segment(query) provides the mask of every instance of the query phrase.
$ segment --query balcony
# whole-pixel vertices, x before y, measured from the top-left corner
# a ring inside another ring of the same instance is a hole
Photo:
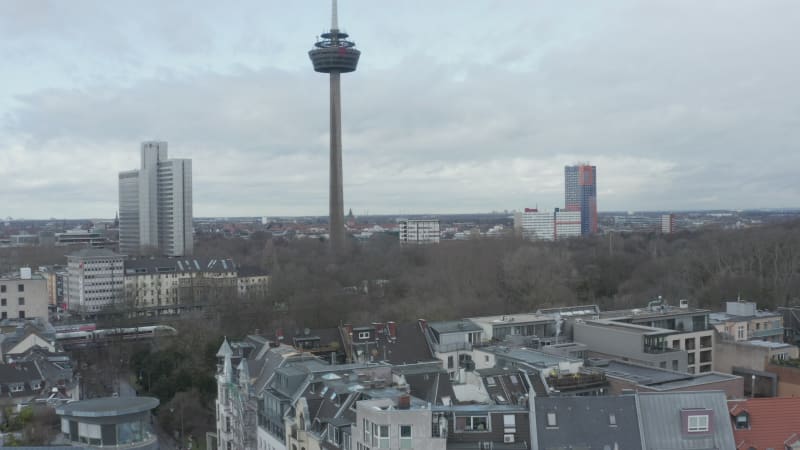
[[[782,336],[784,332],[784,327],[775,327],[777,328],[763,329],[759,330],[755,330],[750,333],[750,338],[757,338],[770,337],[780,335]]]

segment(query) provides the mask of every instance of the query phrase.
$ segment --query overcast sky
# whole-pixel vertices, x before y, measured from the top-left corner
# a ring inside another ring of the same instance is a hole
[[[358,214],[448,213],[563,206],[563,165],[586,160],[597,165],[599,210],[701,209],[800,206],[800,31],[800,2],[793,0],[652,0],[595,2],[464,0],[340,1],[340,24],[363,51],[357,72],[342,76],[345,206]],[[328,0],[178,1],[1,0],[0,11],[0,217],[112,217],[117,209],[117,172],[137,168],[141,140],[168,140],[170,156],[193,159],[195,216],[327,215],[328,113],[327,75],[314,73],[306,52],[331,21]]]

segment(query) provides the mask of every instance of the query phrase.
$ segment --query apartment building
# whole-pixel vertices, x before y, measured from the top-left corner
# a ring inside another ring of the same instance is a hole
[[[17,272],[0,276],[0,320],[11,319],[40,318],[48,321],[48,308],[49,300],[47,290],[47,281],[41,273],[33,273],[30,268],[22,268]]]
[[[236,263],[230,259],[187,258],[139,258],[126,261],[124,265],[124,295],[126,304],[136,309],[140,315],[174,314],[206,304],[211,301],[224,301],[236,298],[239,283]]]
[[[711,323],[725,339],[734,341],[757,340],[763,340],[773,342],[783,342],[784,336],[784,318],[783,313],[758,310],[755,302],[737,300],[726,302],[726,312],[711,314]]]

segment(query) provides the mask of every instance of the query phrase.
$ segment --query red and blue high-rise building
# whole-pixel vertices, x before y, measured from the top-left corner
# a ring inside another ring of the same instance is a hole
[[[596,233],[598,228],[597,203],[596,172],[596,166],[585,164],[577,164],[579,165],[565,166],[565,209],[569,211],[580,211],[581,215],[581,235],[587,235]]]

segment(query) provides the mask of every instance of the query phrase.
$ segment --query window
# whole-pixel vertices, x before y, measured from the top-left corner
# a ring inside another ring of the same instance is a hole
[[[409,449],[413,448],[412,445],[412,429],[411,425],[400,425],[400,449]]]
[[[612,426],[612,427],[617,425],[617,423],[615,413],[610,413],[609,416],[609,425]]]
[[[672,363],[672,370],[674,371],[678,371],[678,360],[673,360]]]
[[[672,348],[678,349],[679,347],[680,349],[680,340],[673,340],[672,343]]]
[[[7,312],[4,311],[0,313],[0,320],[8,318],[7,317]]]
[[[25,305],[25,301],[24,297],[19,297],[18,300],[18,305],[23,306]]]
[[[452,356],[448,356],[448,368],[451,369],[454,367],[454,357]]]
[[[7,306],[7,300],[6,298],[2,298],[1,300],[0,298],[0,306]]]
[[[518,377],[515,375],[510,375],[509,377],[513,385],[515,385],[519,384]]]
[[[744,339],[745,337],[745,326],[743,325],[739,325],[737,328],[737,339],[740,340]]]
[[[25,317],[25,311],[18,311],[18,317],[24,319]]]
[[[363,419],[363,440],[367,445],[371,445],[371,436],[372,436],[371,432],[370,423],[367,419]]]
[[[557,427],[557,420],[556,413],[554,412],[550,412],[548,413],[547,414],[547,427]]]
[[[470,416],[466,417],[464,431],[486,431],[488,422],[486,416]]]
[[[511,414],[508,414],[503,416],[504,428],[504,432],[507,433],[515,433],[516,431],[515,419],[515,415]]]
[[[6,292],[6,285],[0,285],[0,292]]]
[[[747,413],[742,413],[737,416],[736,415],[735,424],[735,428],[738,429],[749,429],[749,418]]]
[[[24,292],[24,289],[25,285],[23,284],[18,284],[18,292]]]
[[[659,363],[659,367],[663,369],[666,369],[666,361],[663,361]]]
[[[691,365],[695,364],[695,353],[689,353],[688,355],[688,359],[687,361],[689,365]]]
[[[685,340],[685,349],[688,350],[694,350],[696,347],[696,339],[694,338],[690,338]]]
[[[495,386],[495,382],[494,378],[490,376],[486,378],[487,384],[487,385],[491,387],[491,386]]]
[[[389,425],[383,425],[373,424],[373,430],[372,446],[375,447],[385,449],[389,448]]]
[[[360,339],[369,339],[370,335],[369,331],[362,331],[364,332],[359,332],[358,337]]]
[[[707,432],[709,429],[709,425],[708,421],[709,417],[708,415],[689,415],[688,418],[688,432]]]

